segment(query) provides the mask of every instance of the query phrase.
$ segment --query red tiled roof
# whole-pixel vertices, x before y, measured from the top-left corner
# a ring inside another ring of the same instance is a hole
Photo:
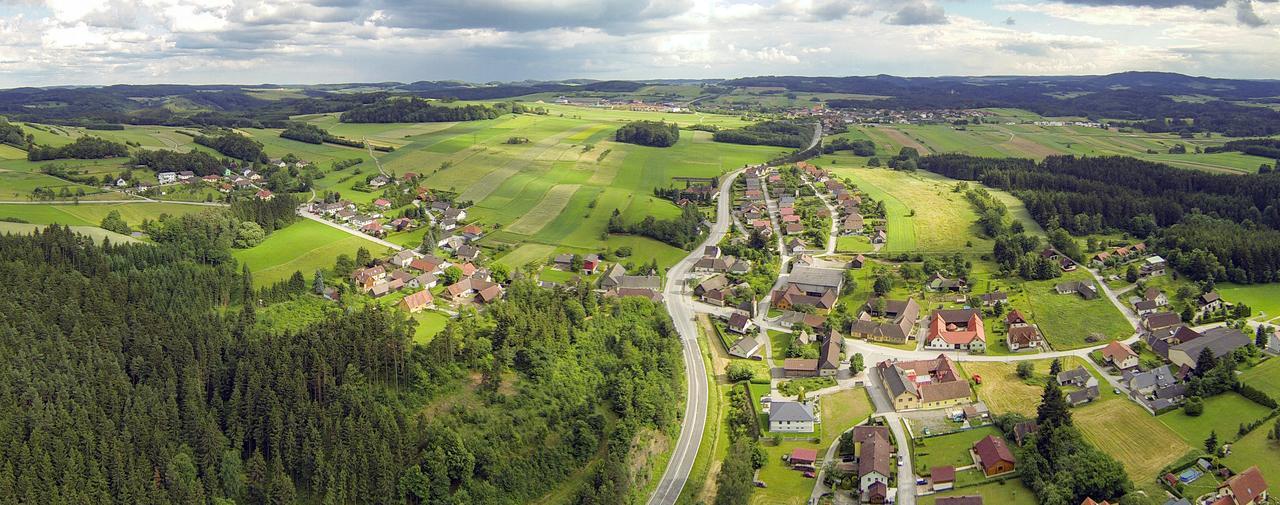
[[[990,466],[1002,461],[1013,463],[1015,462],[1014,457],[1002,439],[989,435],[974,444],[974,450],[977,454],[980,462],[984,467]]]

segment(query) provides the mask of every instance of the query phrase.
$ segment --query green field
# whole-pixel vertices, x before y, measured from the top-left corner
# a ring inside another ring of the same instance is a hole
[[[1114,305],[1100,291],[1098,299],[1086,300],[1075,294],[1058,294],[1054,289],[1055,284],[1075,280],[1088,280],[1092,277],[1082,269],[1075,272],[1068,272],[1058,279],[1022,283],[1022,293],[1010,293],[1011,306],[1020,309],[1027,318],[1039,325],[1043,334],[1055,350],[1066,350],[1105,344],[1108,340],[1129,338],[1135,330]],[[1086,340],[1094,332],[1105,337],[1093,343]],[[1088,317],[1080,316],[1088,313]]]
[[[417,323],[414,335],[414,342],[423,345],[427,344],[438,333],[443,330],[449,319],[449,315],[444,313],[432,310],[423,310],[411,316]]]
[[[1267,434],[1273,426],[1274,421],[1270,421],[1257,428],[1244,437],[1232,444],[1230,455],[1221,461],[1237,472],[1257,464],[1265,479],[1269,482],[1280,482],[1280,457],[1276,457],[1280,450],[1280,441],[1268,439]]]
[[[141,241],[131,236],[124,235],[93,226],[70,226],[73,232],[91,237],[97,242],[108,238],[112,244],[125,243],[136,243]],[[35,224],[4,222],[0,222],[0,234],[28,234],[38,229],[44,229],[44,225]]]
[[[966,376],[981,375],[983,384],[975,386],[978,397],[996,414],[1013,412],[1034,418],[1042,396],[1044,384],[1049,378],[1048,374],[1053,360],[1049,359],[1033,360],[1033,377],[1023,380],[1016,375],[1016,364],[1011,362],[965,362],[962,366]],[[1100,397],[1091,403],[1078,407],[1074,410],[1090,409],[1095,404],[1123,397],[1114,393],[1111,388],[1106,387],[1105,379],[1098,370],[1080,357],[1072,356],[1061,359],[1062,370],[1070,370],[1082,365],[1099,380],[1100,388]]]
[[[1180,435],[1191,445],[1195,446],[1203,443],[1212,430],[1216,432],[1220,440],[1229,440],[1236,436],[1239,425],[1250,423],[1267,415],[1270,409],[1253,402],[1234,392],[1228,392],[1204,399],[1204,414],[1196,417],[1188,416],[1180,409],[1160,415],[1158,419]]]
[[[136,227],[145,219],[157,219],[162,214],[178,215],[197,212],[208,209],[208,207],[170,203],[140,203],[132,203],[90,204],[92,203],[46,205],[0,204],[0,217],[20,218],[30,223],[45,224],[59,224],[93,226],[98,226],[104,217],[113,210],[118,211],[123,219],[131,226]]]
[[[1266,393],[1273,398],[1280,398],[1280,359],[1271,358],[1243,372],[1239,377],[1240,381],[1250,385]]]
[[[884,153],[895,153],[902,147],[916,147],[922,154],[955,152],[988,157],[1019,157],[1039,159],[1052,155],[1069,154],[1085,156],[1122,155],[1168,164],[1180,168],[1229,173],[1255,173],[1260,163],[1270,163],[1269,159],[1234,152],[1209,154],[1167,154],[1171,147],[1183,143],[1191,152],[1196,147],[1220,146],[1226,140],[1222,137],[1183,139],[1174,134],[1161,134],[1141,132],[1123,133],[1113,130],[1076,126],[1039,126],[1020,122],[1043,119],[1031,115],[1017,118],[1018,124],[994,124],[966,125],[963,129],[948,125],[880,125],[858,129],[883,147]]]
[[[1253,309],[1254,318],[1261,321],[1269,321],[1280,317],[1280,283],[1241,285],[1225,283],[1217,285],[1217,290],[1225,301],[1236,303],[1243,303]]]
[[[254,275],[254,285],[266,286],[287,278],[296,271],[300,271],[309,280],[316,269],[331,269],[338,254],[347,254],[352,257],[361,246],[375,255],[385,252],[386,248],[375,243],[320,223],[308,220],[301,220],[283,229],[275,231],[260,244],[252,248],[232,251],[235,258],[249,266]]]
[[[874,411],[864,389],[859,388],[826,395],[821,398],[821,418],[819,444],[812,443],[806,434],[802,440],[785,440],[779,445],[763,444],[768,457],[765,466],[759,470],[757,478],[766,483],[768,487],[755,490],[749,502],[752,505],[800,505],[806,503],[814,484],[813,480],[803,477],[802,473],[787,466],[781,458],[796,448],[814,448],[822,455],[827,447],[844,431],[866,419]],[[786,437],[796,437],[798,434],[790,434]]]
[[[1099,449],[1115,458],[1123,464],[1130,478],[1140,486],[1155,479],[1160,469],[1176,460],[1193,447],[1198,447],[1201,443],[1189,444],[1170,428],[1152,416],[1148,412],[1131,401],[1103,401],[1089,407],[1072,410],[1074,425]]]

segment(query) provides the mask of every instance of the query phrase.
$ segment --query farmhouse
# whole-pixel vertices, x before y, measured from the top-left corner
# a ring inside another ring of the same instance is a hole
[[[1139,362],[1139,356],[1126,344],[1120,341],[1112,341],[1100,351],[1106,361],[1121,370],[1129,369],[1138,366]]]
[[[1224,302],[1216,291],[1212,291],[1201,295],[1196,299],[1198,308],[1201,313],[1219,310],[1223,307]]]
[[[1181,316],[1172,312],[1159,312],[1147,315],[1142,320],[1142,327],[1149,332],[1154,332],[1175,327],[1182,324]]]
[[[865,498],[864,502],[870,501],[869,496],[872,487],[876,485],[887,486],[891,473],[891,459],[892,447],[886,436],[877,431],[866,431],[863,438],[856,439],[860,446],[858,460],[858,489]]]
[[[925,343],[925,349],[945,349],[983,351],[986,343],[985,332],[979,311],[974,309],[935,310],[927,323],[927,333]]]
[[[608,298],[627,297],[639,297],[646,298],[655,302],[662,302],[663,296],[658,290],[646,288],[616,287],[608,289],[604,293],[604,297]]]
[[[883,361],[876,365],[876,371],[893,401],[895,410],[940,408],[965,402],[972,396],[969,382],[961,375],[954,361],[945,355],[941,355],[933,359],[913,361]]]
[[[976,456],[976,461],[987,477],[1003,474],[1014,471],[1016,462],[1013,455],[1003,440],[992,435],[988,435],[974,444],[973,451]]]
[[[430,306],[433,302],[433,298],[430,292],[425,289],[406,296],[401,300],[400,305],[401,308],[411,313],[416,313]]]
[[[732,356],[742,358],[749,358],[755,354],[761,345],[758,339],[753,335],[748,334],[739,339],[728,349],[728,353]]]
[[[1134,303],[1135,312],[1140,316],[1150,315],[1156,313],[1159,309],[1159,305],[1154,301],[1142,300]]]
[[[996,305],[997,303],[1006,304],[1008,303],[1008,294],[1000,291],[993,292],[980,295],[978,296],[983,306],[990,307]]]
[[[1158,288],[1154,287],[1150,287],[1145,290],[1142,300],[1154,302],[1157,306],[1162,307],[1168,305],[1168,297]]]
[[[1093,385],[1067,393],[1066,398],[1069,404],[1074,407],[1088,403],[1098,398],[1100,395],[1099,387],[1097,385]]]
[[[1171,387],[1177,384],[1177,380],[1168,366],[1168,364],[1145,372],[1134,369],[1125,371],[1122,377],[1122,384],[1134,393],[1141,395],[1149,395],[1159,390]]]
[[[773,292],[772,305],[776,308],[785,310],[800,305],[808,305],[824,311],[833,308],[843,282],[843,274],[842,270],[811,267],[795,267],[791,273],[786,287]]]
[[[840,361],[843,337],[836,330],[832,329],[830,333],[821,345],[820,349],[819,368],[819,374],[823,376],[835,376],[840,366]]]
[[[1020,351],[1045,346],[1045,341],[1037,326],[1028,323],[1019,311],[1015,309],[1007,314],[1005,320],[1007,328],[1006,344],[1011,351]]]
[[[926,287],[930,290],[935,292],[942,291],[958,292],[966,289],[968,283],[963,279],[949,279],[936,272],[926,283]]]
[[[1098,292],[1092,281],[1071,281],[1055,285],[1055,289],[1058,294],[1077,294],[1088,301],[1098,297]]]
[[[1057,383],[1061,386],[1068,385],[1078,387],[1096,386],[1098,384],[1097,379],[1090,374],[1083,366],[1078,366],[1077,368],[1070,370],[1059,372],[1055,378]]]
[[[783,360],[783,376],[788,378],[801,377],[814,377],[819,375],[819,359],[787,358]]]
[[[859,234],[864,231],[865,221],[862,215],[857,213],[852,213],[845,217],[841,224],[841,232],[847,235],[854,234]]]
[[[771,403],[769,415],[769,432],[814,432],[814,424],[817,420],[810,405],[805,403],[783,401]]]
[[[879,298],[872,297],[863,306],[857,320],[851,324],[851,335],[877,342],[888,342],[898,344],[905,343],[913,334],[920,312],[920,307],[912,297],[906,301],[894,300],[883,301],[883,309],[878,308],[882,303]]]

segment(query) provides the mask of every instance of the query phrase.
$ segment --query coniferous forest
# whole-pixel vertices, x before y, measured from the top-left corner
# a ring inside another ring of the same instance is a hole
[[[0,236],[0,280],[7,295],[0,299],[0,403],[0,503],[400,503],[515,504],[541,496],[593,461],[586,479],[571,492],[575,503],[629,503],[645,478],[635,460],[647,441],[672,429],[681,400],[678,344],[664,310],[645,300],[605,301],[586,289],[549,291],[519,282],[485,314],[468,313],[453,321],[426,347],[411,343],[412,322],[396,311],[333,307],[330,317],[294,333],[271,332],[254,323],[265,298],[311,296],[303,282],[287,281],[269,290],[255,290],[250,277],[225,254],[207,254],[199,263],[175,243],[156,245],[97,245],[56,225],[32,236]]]

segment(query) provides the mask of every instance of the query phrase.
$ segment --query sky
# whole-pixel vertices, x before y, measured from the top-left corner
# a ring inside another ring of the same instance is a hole
[[[294,84],[437,80],[495,81],[592,79],[725,78],[762,75],[1076,75],[1141,70],[1236,78],[1280,78],[1280,0],[770,0],[0,0],[0,87],[159,83]]]

